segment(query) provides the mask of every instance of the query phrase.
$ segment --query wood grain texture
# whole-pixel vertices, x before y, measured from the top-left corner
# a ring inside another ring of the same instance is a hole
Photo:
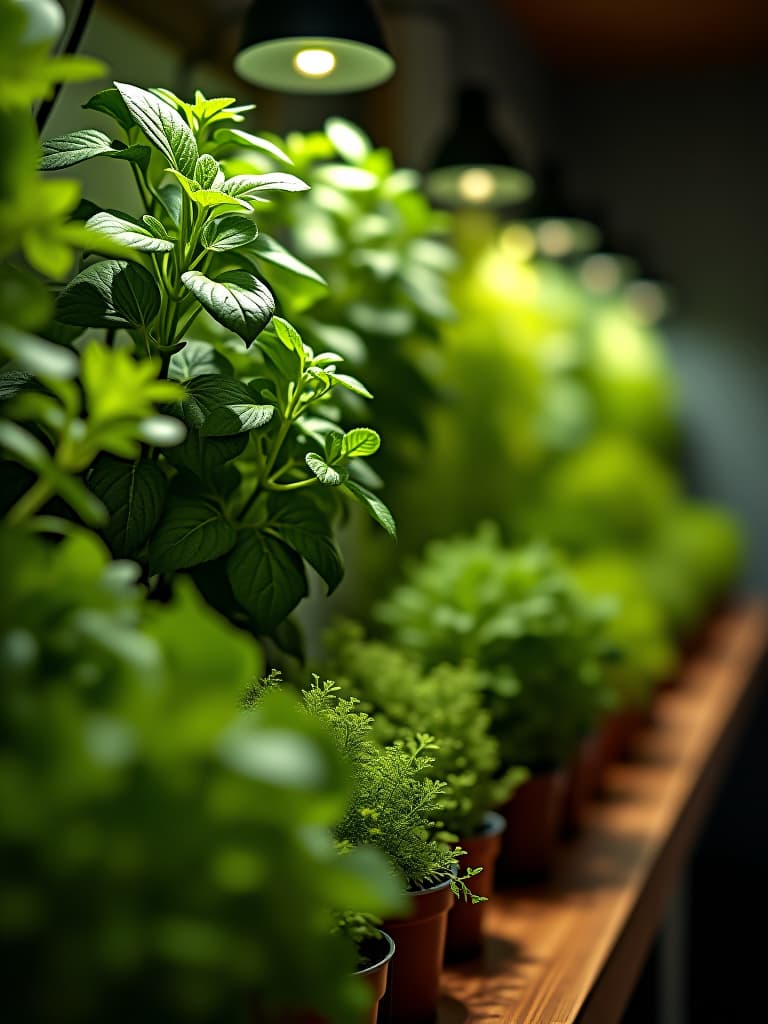
[[[498,893],[488,907],[488,938],[482,959],[445,972],[438,1024],[614,1024],[619,1020],[660,924],[668,899],[682,873],[710,807],[757,688],[755,672],[768,638],[768,608],[756,603],[722,614],[680,672],[677,685],[658,694],[651,723],[634,743],[631,759],[608,769],[604,797],[588,806],[583,834],[561,847],[553,877],[546,885]]]

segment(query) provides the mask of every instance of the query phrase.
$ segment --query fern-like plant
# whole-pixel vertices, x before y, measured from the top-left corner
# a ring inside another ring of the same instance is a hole
[[[359,699],[361,711],[372,714],[372,735],[382,744],[405,741],[421,729],[436,737],[431,764],[426,770],[429,777],[447,782],[442,801],[442,817],[445,830],[459,837],[470,837],[480,828],[484,813],[502,804],[526,775],[525,769],[515,766],[502,769],[499,741],[491,732],[491,715],[484,703],[484,675],[470,660],[458,665],[443,663],[427,671],[415,655],[366,637],[362,625],[351,621],[342,621],[326,634],[326,645],[329,652],[328,670],[348,694]]]

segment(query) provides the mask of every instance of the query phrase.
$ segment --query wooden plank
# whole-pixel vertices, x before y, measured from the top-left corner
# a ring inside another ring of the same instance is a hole
[[[582,834],[562,847],[551,881],[542,885],[499,893],[488,906],[488,943],[482,960],[445,971],[439,1024],[611,1024],[619,1020],[660,923],[664,909],[696,841],[756,691],[755,671],[768,637],[768,609],[757,603],[724,613],[708,633],[707,640],[683,668],[676,686],[659,694],[651,723],[635,744],[631,761],[610,767],[603,797],[590,806]]]

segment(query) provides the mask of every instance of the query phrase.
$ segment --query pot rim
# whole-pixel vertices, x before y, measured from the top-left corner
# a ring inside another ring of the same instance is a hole
[[[357,977],[363,977],[379,969],[390,962],[395,953],[396,949],[395,942],[389,934],[381,929],[377,929],[378,937],[386,942],[387,946],[387,952],[379,959],[375,962],[364,968],[359,969],[353,973]]]
[[[415,889],[406,889],[406,895],[418,897],[442,890],[451,885],[454,875],[454,871],[443,880],[423,888]]]

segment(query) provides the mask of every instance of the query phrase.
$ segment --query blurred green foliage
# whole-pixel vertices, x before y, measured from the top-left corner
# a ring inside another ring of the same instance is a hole
[[[325,635],[325,648],[330,652],[326,672],[336,680],[344,693],[360,699],[360,709],[372,716],[372,736],[382,744],[405,740],[422,730],[434,736],[435,744],[427,776],[448,783],[440,805],[443,828],[461,840],[476,834],[486,812],[504,803],[527,774],[523,768],[509,767],[502,771],[498,739],[491,733],[491,716],[484,704],[484,673],[469,661],[458,665],[443,663],[425,671],[417,655],[366,637],[361,624],[343,620]]]
[[[504,548],[497,530],[487,523],[473,535],[430,543],[421,561],[410,566],[404,582],[374,608],[374,617],[387,628],[387,639],[419,656],[427,666],[472,660],[484,671],[486,699],[505,766],[517,764],[538,768],[564,762],[614,699],[606,677],[606,661],[621,655],[611,645],[606,629],[612,603],[586,594],[576,585],[553,550],[537,545],[516,549]]]

